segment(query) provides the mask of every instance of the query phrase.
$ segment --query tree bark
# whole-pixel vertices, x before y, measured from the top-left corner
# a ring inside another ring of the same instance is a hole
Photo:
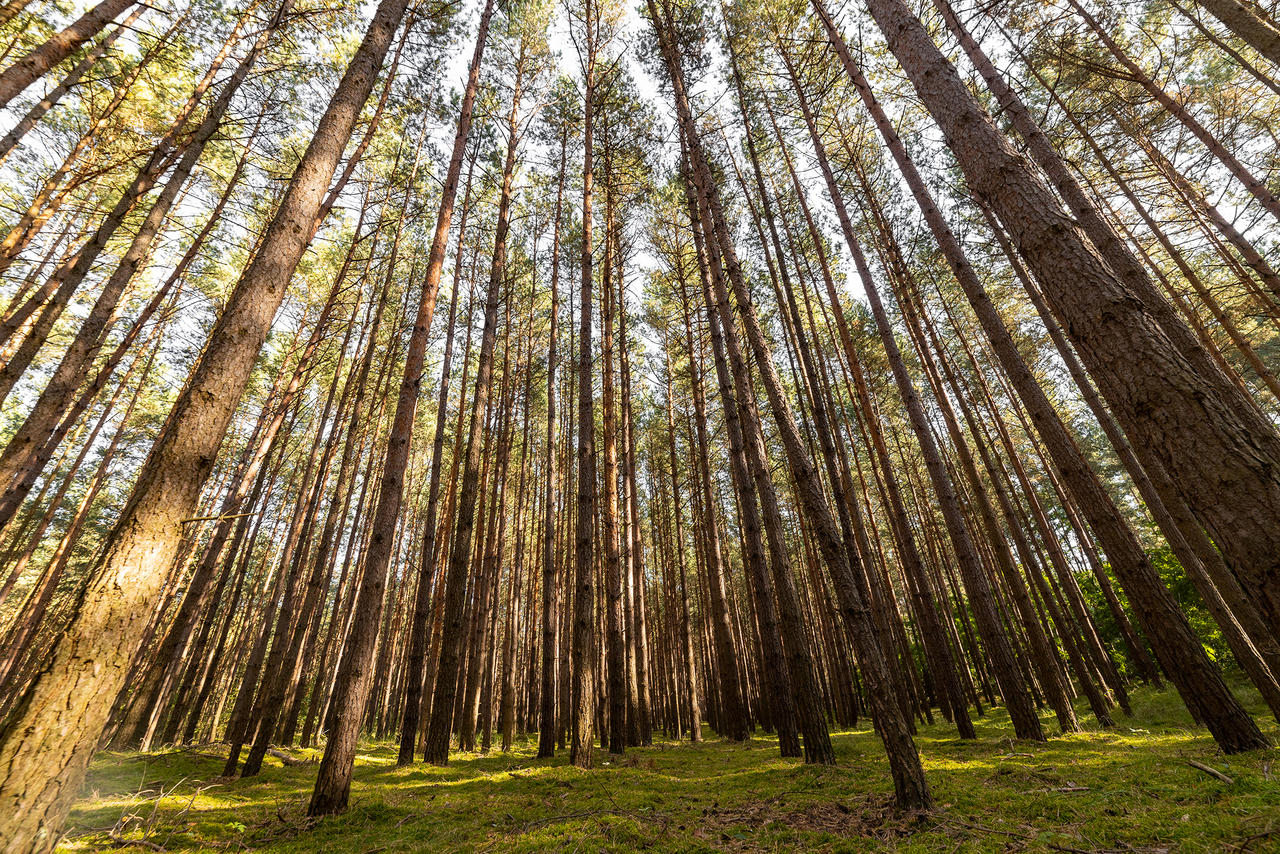
[[[1223,23],[1235,34],[1275,65],[1280,66],[1280,30],[1270,21],[1261,16],[1241,0],[1196,0],[1202,6]]]
[[[0,73],[0,110],[30,85],[69,56],[79,46],[94,36],[119,15],[134,4],[137,0],[103,0],[69,25]]]

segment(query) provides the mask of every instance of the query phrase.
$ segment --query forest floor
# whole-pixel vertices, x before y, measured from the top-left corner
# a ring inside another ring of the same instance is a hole
[[[925,816],[907,817],[893,811],[886,759],[870,729],[832,733],[839,765],[817,768],[777,757],[776,740],[762,735],[741,746],[710,738],[700,745],[665,743],[629,751],[619,763],[600,751],[596,769],[585,773],[568,765],[566,755],[538,761],[534,740],[520,741],[510,753],[454,754],[448,767],[396,767],[393,743],[367,743],[358,757],[349,812],[313,823],[304,816],[319,752],[290,750],[291,766],[271,756],[259,777],[243,780],[219,779],[226,749],[219,745],[149,753],[102,753],[96,760],[60,851],[173,851],[374,852],[567,851],[755,852],[774,851],[1280,851],[1280,750],[1224,757],[1204,730],[1194,728],[1174,693],[1143,688],[1133,692],[1134,714],[1112,730],[1053,737],[1045,744],[1015,741],[1002,708],[977,721],[978,740],[962,742],[941,721],[920,731],[918,742],[939,808]],[[1247,690],[1241,690],[1270,739],[1280,743],[1280,730]],[[1190,764],[1195,761],[1222,773],[1228,782]]]

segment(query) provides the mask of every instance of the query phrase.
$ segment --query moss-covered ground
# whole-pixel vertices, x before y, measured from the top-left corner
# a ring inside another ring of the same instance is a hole
[[[368,742],[358,757],[349,812],[313,823],[304,816],[319,752],[289,751],[305,764],[285,765],[275,758],[252,780],[218,779],[225,754],[218,745],[145,754],[104,753],[96,759],[60,851],[160,851],[387,852],[554,851],[577,852],[938,851],[1280,851],[1280,750],[1224,757],[1204,731],[1194,727],[1173,692],[1139,689],[1133,697],[1135,714],[1113,730],[1054,737],[1044,744],[1015,741],[1002,709],[979,720],[977,741],[961,742],[941,723],[921,728],[918,741],[938,807],[927,816],[901,816],[890,808],[891,787],[880,745],[868,728],[836,733],[837,767],[812,767],[777,757],[776,741],[763,735],[742,746],[710,737],[700,745],[660,742],[613,762],[604,752],[592,772],[569,767],[565,755],[538,761],[533,740],[521,741],[510,753],[454,754],[448,767],[395,767],[394,744]],[[1248,691],[1242,691],[1272,740],[1280,742],[1280,730]],[[1195,760],[1231,778],[1229,783],[1193,766]]]

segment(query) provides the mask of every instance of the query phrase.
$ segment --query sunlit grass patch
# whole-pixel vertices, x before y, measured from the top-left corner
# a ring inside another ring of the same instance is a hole
[[[777,739],[760,732],[746,744],[727,744],[710,733],[699,746],[661,741],[618,759],[600,751],[594,771],[572,768],[564,755],[539,761],[533,739],[519,739],[510,753],[454,754],[448,767],[395,767],[396,745],[372,742],[361,745],[348,813],[316,822],[304,817],[319,751],[290,750],[288,755],[307,764],[286,764],[270,755],[260,776],[246,780],[220,780],[225,751],[217,745],[144,754],[102,753],[97,759],[61,850],[341,852],[476,851],[848,852],[855,851],[1222,851],[1241,844],[1258,851],[1280,848],[1280,754],[1274,750],[1224,757],[1205,732],[1194,728],[1173,692],[1142,689],[1134,693],[1135,716],[1111,730],[1054,736],[1045,744],[1017,741],[1002,708],[978,721],[978,739],[961,741],[941,722],[920,729],[918,742],[939,809],[924,817],[902,816],[892,809],[887,761],[870,729],[833,733],[838,765],[819,768],[777,756]],[[1276,724],[1252,701],[1260,723],[1275,741],[1280,735]],[[1231,777],[1230,785],[1190,765],[1194,759]]]

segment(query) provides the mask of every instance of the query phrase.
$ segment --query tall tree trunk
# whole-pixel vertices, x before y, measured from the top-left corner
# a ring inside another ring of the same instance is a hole
[[[559,607],[559,591],[556,546],[556,509],[560,492],[560,484],[557,463],[557,371],[559,366],[558,327],[560,307],[559,286],[562,212],[566,170],[566,155],[569,129],[566,121],[561,131],[558,178],[551,253],[550,308],[547,361],[545,464],[541,558],[542,580],[541,584],[542,622],[540,657],[539,723],[538,758],[549,758],[554,755],[557,726],[557,678]]]
[[[655,0],[646,3],[674,93],[678,118],[689,146],[693,180],[697,188],[699,207],[710,213],[711,227],[720,251],[707,253],[715,264],[723,254],[737,301],[737,308],[762,377],[804,510],[815,531],[849,630],[853,636],[873,707],[873,718],[888,755],[898,806],[907,809],[927,808],[932,802],[909,726],[893,697],[893,684],[870,611],[858,587],[853,566],[858,556],[846,551],[819,482],[818,475],[801,439],[753,306],[749,297],[720,203],[701,148],[693,113],[684,85],[679,46],[674,42],[674,22],[669,13],[661,17]],[[713,272],[712,280],[724,324],[733,323],[728,313],[729,301],[723,284]]]
[[[681,672],[675,681],[682,687],[686,697],[685,705],[689,718],[691,743],[702,742],[702,713],[687,588],[687,573],[685,557],[682,504],[677,462],[675,425],[673,416],[672,379],[669,351],[666,352],[666,404],[665,409],[668,437],[668,467],[671,484],[672,504],[671,512],[674,520],[674,529],[672,533],[676,570],[679,574],[679,635]]]
[[[58,104],[64,95],[77,85],[83,77],[114,44],[120,36],[131,29],[133,24],[149,7],[138,4],[123,22],[97,44],[65,76],[59,83],[26,112],[16,125],[0,140],[0,165],[5,161],[14,148],[48,111]],[[0,19],[4,18],[4,10],[0,8]]]
[[[1164,464],[1191,509],[1204,521],[1223,550],[1236,559],[1233,567],[1245,585],[1259,590],[1272,625],[1280,624],[1280,436],[1253,405],[1239,406],[1221,390],[1220,374],[1197,371],[1148,309],[1090,246],[1082,229],[1062,216],[1049,189],[1020,158],[901,0],[868,0],[873,15],[927,107],[945,131],[970,188],[999,216],[1060,315],[1068,321],[1066,328],[1134,446]],[[1265,741],[1244,726],[1232,749],[1251,749]],[[819,0],[813,0],[834,40],[839,37]]]
[[[433,440],[420,561],[419,578],[410,632],[410,646],[406,663],[406,685],[400,744],[397,764],[403,766],[411,763],[423,721],[423,690],[427,685],[426,660],[430,637],[428,621],[436,603],[429,598],[429,589],[437,567],[436,545],[439,495],[448,400],[459,295],[462,279],[463,253],[476,154],[474,150],[469,163],[457,244],[453,289],[451,297],[435,416],[436,423]],[[437,584],[438,591],[444,588]]]
[[[934,490],[940,504],[986,653],[991,658],[995,675],[1018,737],[1044,741],[1044,735],[1029,693],[1019,677],[1012,648],[996,609],[995,599],[959,501],[956,491],[926,417],[914,384],[907,371],[886,311],[849,217],[842,192],[837,184],[820,138],[812,131],[811,136],[828,191],[868,300],[896,384],[921,448]]]
[[[635,686],[634,732],[637,746],[652,745],[652,716],[649,662],[650,648],[643,531],[640,521],[636,447],[635,436],[636,431],[632,400],[631,360],[627,334],[628,316],[625,300],[625,289],[620,281],[619,303],[621,362],[621,382],[623,417],[625,471],[624,478],[627,498],[630,568],[629,586],[632,592],[632,607],[629,637],[633,651]]]
[[[581,269],[578,349],[578,437],[577,441],[578,473],[577,515],[575,537],[572,703],[570,763],[582,768],[593,768],[593,750],[595,707],[595,661],[596,655],[594,557],[596,486],[596,466],[594,452],[594,417],[592,367],[593,241],[594,118],[595,114],[598,11],[595,7],[596,0],[585,0],[586,53],[584,67]]]
[[[601,136],[610,143],[604,150],[603,186],[605,191],[605,210],[604,249],[601,267],[601,396],[603,460],[601,521],[602,557],[605,572],[606,678],[609,722],[608,748],[611,755],[621,755],[625,752],[627,697],[623,594],[623,575],[620,542],[621,533],[619,519],[617,417],[614,371],[614,288],[615,254],[621,251],[616,218],[617,192],[613,171],[613,148],[609,125],[604,123]]]
[[[743,741],[749,736],[748,721],[739,684],[739,671],[730,614],[719,523],[717,518],[708,457],[710,442],[706,426],[707,416],[701,373],[694,363],[697,355],[692,346],[691,321],[686,311],[686,340],[690,361],[690,379],[694,400],[695,447],[697,464],[692,476],[696,478],[704,517],[702,528],[706,545],[703,563],[709,596],[711,633],[714,639],[719,663],[721,708],[717,731],[731,741]],[[740,503],[744,527],[750,525],[753,508]],[[755,527],[758,538],[758,523]]]
[[[746,544],[745,565],[753,575],[770,683],[774,693],[775,724],[782,756],[802,756],[799,732],[804,734],[803,754],[808,762],[826,763],[834,760],[810,650],[785,544],[784,529],[761,431],[759,415],[741,346],[732,323],[722,325],[711,281],[715,268],[698,214],[696,198],[690,193],[690,216],[702,294],[707,311],[712,352],[730,445],[731,459],[739,493],[739,512]]]
[[[383,609],[385,579],[394,543],[427,345],[446,250],[451,217],[489,23],[493,5],[489,0],[482,12],[453,150],[445,179],[423,285],[410,340],[377,495],[371,535],[351,629],[347,635],[331,701],[332,725],[307,813],[312,816],[340,813],[346,809],[357,741],[373,675],[370,669]]]
[[[93,37],[120,14],[134,4],[137,0],[103,0],[69,25],[0,73],[0,108],[4,107],[30,85],[69,56],[79,46]]]
[[[946,225],[883,113],[875,119],[927,218],[944,253],[1009,378],[1022,399],[1057,468],[1100,540],[1148,635],[1153,639],[1156,653],[1193,714],[1205,723],[1224,750],[1230,752],[1251,748],[1266,739],[1232,693],[1193,632],[1180,606],[1163,584],[1131,530],[1075,444],[1030,371],[954,236]],[[870,96],[863,80],[859,86],[865,100]],[[970,53],[978,54],[969,39]],[[998,78],[988,67],[988,77]]]
[[[455,506],[456,520],[448,565],[442,582],[445,586],[443,644],[437,668],[432,713],[426,748],[426,761],[442,765],[447,763],[451,728],[453,698],[460,676],[461,656],[465,639],[461,621],[467,580],[467,562],[476,512],[476,498],[481,485],[480,459],[485,417],[488,411],[495,347],[498,305],[505,273],[513,180],[518,144],[518,114],[521,97],[521,76],[524,68],[522,60],[518,66],[508,121],[508,140],[503,172],[480,351],[459,496]],[[481,580],[497,573],[495,566],[482,568],[477,584],[473,621],[478,627],[482,612],[481,594],[489,589]],[[470,716],[464,732],[472,731],[475,718]],[[482,655],[482,649],[472,648],[472,656]],[[504,371],[504,386],[508,379]]]
[[[306,246],[317,208],[406,8],[406,0],[383,0],[333,97],[281,200],[260,250],[236,286],[164,432],[149,456],[72,620],[50,651],[50,664],[30,686],[0,733],[0,761],[9,771],[0,786],[0,838],[6,838],[6,851],[48,850],[56,840],[110,710],[100,698],[116,694],[128,675],[127,668],[146,629],[147,618],[178,546],[183,520],[191,515],[276,310]]]
[[[1223,23],[1235,34],[1275,65],[1280,66],[1280,30],[1271,22],[1241,0],[1197,0],[1198,4],[1206,9]]]

